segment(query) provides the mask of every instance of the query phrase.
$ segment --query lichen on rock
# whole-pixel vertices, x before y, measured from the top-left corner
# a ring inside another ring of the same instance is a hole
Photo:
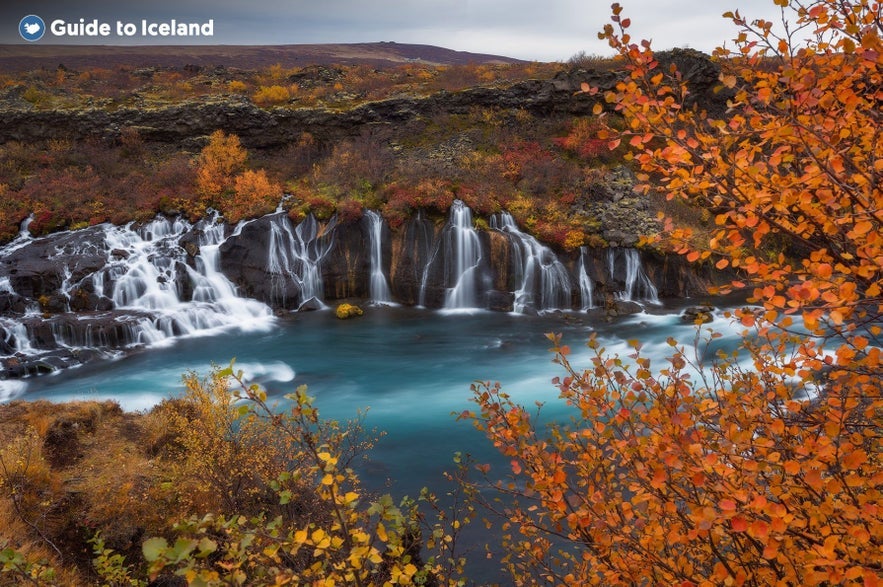
[[[336,310],[336,314],[339,319],[347,319],[363,315],[363,310],[359,306],[347,303],[343,303],[338,306]]]

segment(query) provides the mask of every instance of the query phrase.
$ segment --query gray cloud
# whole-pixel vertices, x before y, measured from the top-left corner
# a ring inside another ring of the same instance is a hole
[[[216,0],[210,3],[193,0],[155,0],[135,3],[110,0],[84,0],[74,3],[62,0],[36,0],[0,8],[0,43],[24,43],[18,35],[17,24],[24,15],[34,12],[48,21],[55,18],[70,20],[98,18],[105,21],[150,19],[155,20],[204,21],[212,18],[215,22],[215,37],[197,41],[221,44],[274,44],[364,42],[385,40],[438,45],[454,49],[497,54],[536,60],[564,60],[577,51],[606,54],[611,50],[595,36],[609,19],[609,0],[423,0],[379,0],[375,1],[337,0],[312,1],[296,0]],[[621,0],[632,21],[634,38],[652,38],[657,49],[688,45],[708,52],[736,32],[720,15],[735,4],[735,0],[707,0],[699,4],[693,0]],[[774,20],[778,12],[771,0],[746,0],[739,8],[750,15]],[[105,42],[120,42],[115,38]]]

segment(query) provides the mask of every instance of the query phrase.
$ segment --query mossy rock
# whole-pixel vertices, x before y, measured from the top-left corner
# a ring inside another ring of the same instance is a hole
[[[339,319],[347,319],[363,315],[363,310],[358,306],[352,304],[344,303],[338,306],[336,310],[336,314]]]

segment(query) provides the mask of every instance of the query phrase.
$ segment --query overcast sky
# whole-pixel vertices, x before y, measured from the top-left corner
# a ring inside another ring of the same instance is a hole
[[[85,42],[89,44],[190,44],[261,45],[390,41],[436,45],[452,49],[509,56],[529,60],[549,61],[565,60],[578,51],[609,55],[610,49],[595,35],[609,19],[610,0],[151,0],[136,2],[117,0],[33,0],[2,0],[0,43],[28,44],[18,34],[19,21],[29,13],[42,17],[48,26],[56,18],[72,22],[95,19],[116,26],[116,21],[138,22],[144,19],[153,22],[197,22],[214,21],[213,37],[200,39],[146,38],[139,34],[129,40],[114,34],[107,38],[59,38],[48,34],[34,44]],[[706,51],[733,37],[736,29],[720,15],[735,8],[752,17],[774,19],[778,11],[771,0],[619,0],[632,21],[632,34],[636,39],[651,38],[656,49],[687,46]]]

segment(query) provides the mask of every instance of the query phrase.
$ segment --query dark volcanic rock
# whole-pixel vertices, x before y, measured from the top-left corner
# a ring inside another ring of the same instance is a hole
[[[58,293],[61,285],[65,281],[64,266],[68,267],[70,275],[67,279],[68,283],[76,283],[100,269],[106,264],[107,255],[103,227],[92,227],[81,231],[68,232],[36,239],[27,246],[18,249],[0,259],[0,277],[8,276],[11,288],[21,296],[36,299],[42,296],[51,296]]]
[[[509,291],[492,290],[487,293],[487,305],[488,309],[494,311],[509,312],[513,311],[515,298],[514,293]]]
[[[700,306],[693,306],[686,308],[683,312],[681,317],[684,322],[703,324],[713,321],[713,316],[714,306],[702,305]]]
[[[725,87],[720,83],[719,78],[721,71],[719,65],[710,59],[708,55],[693,49],[683,48],[677,48],[655,53],[661,71],[667,72],[670,66],[674,65],[687,84],[689,92],[686,102],[687,107],[697,106],[713,116],[720,117],[726,112],[728,100],[735,96],[735,91]]]
[[[363,104],[344,111],[321,108],[288,109],[284,108],[262,109],[243,97],[231,96],[215,97],[162,107],[41,111],[28,108],[16,108],[10,101],[2,113],[5,122],[0,128],[0,141],[29,141],[64,138],[79,140],[94,136],[117,137],[123,128],[135,127],[144,141],[201,146],[209,134],[218,129],[237,134],[247,147],[261,148],[285,145],[306,131],[326,141],[359,135],[365,125],[397,124],[436,113],[464,114],[477,107],[511,108],[524,109],[537,114],[564,113],[580,115],[589,113],[597,98],[583,94],[575,94],[582,82],[596,83],[606,90],[615,83],[615,75],[577,72],[548,80],[529,80],[504,88],[478,87],[455,92],[442,91],[427,97],[392,98]]]
[[[367,218],[363,217],[360,221],[344,225],[336,225],[332,237],[333,243],[332,247],[321,261],[321,267],[324,295],[327,299],[370,298],[370,288],[369,284],[371,270]],[[386,233],[387,238],[383,241],[386,246],[388,259],[390,242],[388,229]]]
[[[274,296],[273,289],[267,278],[267,268],[269,263],[270,235],[272,219],[282,215],[274,215],[261,218],[244,226],[239,234],[232,236],[223,243],[220,248],[221,270],[239,289],[241,295],[269,302]],[[293,290],[289,292],[276,292],[276,298],[289,299],[294,303],[299,292]]]

